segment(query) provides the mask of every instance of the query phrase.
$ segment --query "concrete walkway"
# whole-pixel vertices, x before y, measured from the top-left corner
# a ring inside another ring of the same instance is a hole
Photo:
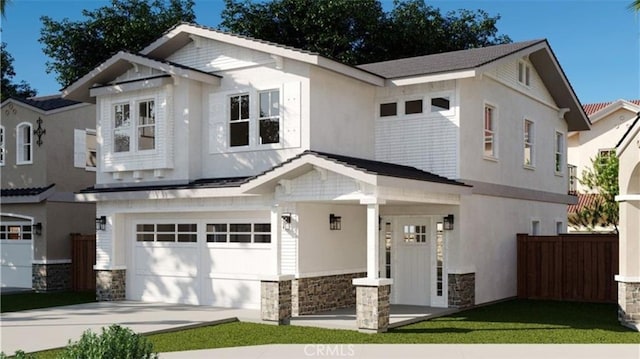
[[[233,321],[239,319],[249,321],[259,321],[259,310],[230,309],[213,307],[147,303],[131,301],[120,302],[100,302],[0,314],[0,351],[11,354],[20,349],[26,352],[37,351],[67,346],[69,338],[76,342],[87,329],[99,334],[101,329],[115,323],[125,326],[139,333],[153,333]]]

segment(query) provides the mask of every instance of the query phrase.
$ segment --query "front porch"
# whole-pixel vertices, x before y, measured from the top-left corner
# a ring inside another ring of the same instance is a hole
[[[351,307],[298,316],[290,318],[290,325],[317,327],[333,329],[359,330],[356,320],[356,307]],[[390,329],[415,323],[448,315],[459,311],[459,309],[453,308],[438,308],[426,306],[420,306],[391,304],[388,329]]]

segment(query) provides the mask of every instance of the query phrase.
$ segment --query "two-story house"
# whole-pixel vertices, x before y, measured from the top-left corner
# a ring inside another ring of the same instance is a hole
[[[578,197],[578,203],[568,207],[568,216],[574,216],[586,206],[590,206],[599,197],[598,193],[594,193],[580,183],[584,171],[592,168],[592,160],[599,155],[607,155],[613,153],[617,144],[630,127],[640,110],[640,100],[626,100],[620,99],[616,101],[586,104],[583,107],[592,124],[591,131],[574,132],[568,133],[568,162],[570,166],[571,179],[570,190],[576,193]],[[613,226],[609,227],[599,226],[590,229],[580,226],[569,226],[569,231],[605,231],[609,232],[614,230]]]
[[[70,233],[93,233],[95,225],[95,204],[77,201],[74,193],[95,183],[95,155],[96,151],[95,118],[95,105],[64,99],[59,95],[24,99],[12,98],[6,100],[1,104],[0,145],[1,196],[0,220],[1,286],[27,288],[42,291],[69,289],[71,284],[70,272],[71,254]]]
[[[103,222],[97,233],[97,296],[104,300],[126,299],[262,309],[263,318],[283,322],[290,316],[356,305],[360,329],[386,329],[390,303],[443,307],[466,307],[516,295],[516,233],[553,234],[566,229],[566,206],[575,199],[567,195],[566,138],[568,132],[589,129],[588,119],[546,40],[537,40],[352,67],[306,51],[190,24],[179,24],[138,53],[119,52],[63,91],[66,98],[97,103],[98,164],[96,185],[77,196],[97,203],[97,216]]]

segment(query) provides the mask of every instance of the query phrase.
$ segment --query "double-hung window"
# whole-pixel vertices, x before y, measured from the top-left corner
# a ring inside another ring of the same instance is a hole
[[[522,61],[518,61],[518,82],[526,86],[530,86],[530,81],[531,73],[530,66],[526,63]]]
[[[230,147],[244,146],[248,146],[250,133],[249,130],[250,121],[249,98],[248,94],[230,96]]]
[[[114,123],[113,125],[114,153],[124,152],[154,150],[156,145],[155,136],[156,129],[155,100],[143,100],[133,103],[118,103],[113,106],[113,111]],[[131,108],[135,109],[132,114]]]
[[[0,126],[0,166],[4,165],[5,163],[5,130],[4,126]]]
[[[17,154],[16,163],[19,164],[32,164],[32,125],[28,123],[20,123],[16,128],[16,134],[17,138],[16,145],[16,156]]]
[[[258,120],[259,126],[259,136],[260,144],[271,144],[280,142],[280,133],[279,92],[278,90],[272,90],[259,93],[259,107],[260,111]]]
[[[532,167],[535,165],[534,160],[534,124],[532,121],[525,119],[524,122],[524,134],[523,132],[524,140],[524,165],[528,167]]]
[[[495,112],[495,108],[486,104],[484,107],[484,127],[483,131],[484,141],[484,157],[491,158],[496,158],[496,129]]]
[[[563,166],[564,158],[563,160],[564,146],[564,134],[556,130],[555,135],[555,170],[556,174],[561,174],[563,171]]]

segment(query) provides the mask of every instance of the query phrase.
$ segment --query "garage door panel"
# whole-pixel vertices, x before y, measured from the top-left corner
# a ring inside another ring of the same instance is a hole
[[[136,275],[136,283],[133,287],[129,299],[153,302],[180,303],[198,305],[198,300],[199,284],[197,278],[184,277],[163,275],[164,276],[148,275]]]
[[[260,248],[243,249],[235,248],[209,248],[204,251],[201,259],[202,265],[202,272],[211,276],[215,276],[215,273],[228,273],[251,274],[264,273],[269,271],[275,265],[273,257],[270,253],[269,248],[264,249]]]
[[[210,277],[204,280],[201,294],[202,298],[202,304],[221,307],[243,308],[250,309],[260,309],[260,280],[247,280]]]
[[[0,271],[1,277],[1,287],[15,287],[32,288],[32,269],[31,256],[32,240],[0,240],[1,266]]]
[[[145,246],[141,247],[136,247],[135,266],[136,274],[184,277],[191,277],[195,278],[198,274],[198,262],[193,258],[197,258],[198,251],[196,247],[158,247]]]

